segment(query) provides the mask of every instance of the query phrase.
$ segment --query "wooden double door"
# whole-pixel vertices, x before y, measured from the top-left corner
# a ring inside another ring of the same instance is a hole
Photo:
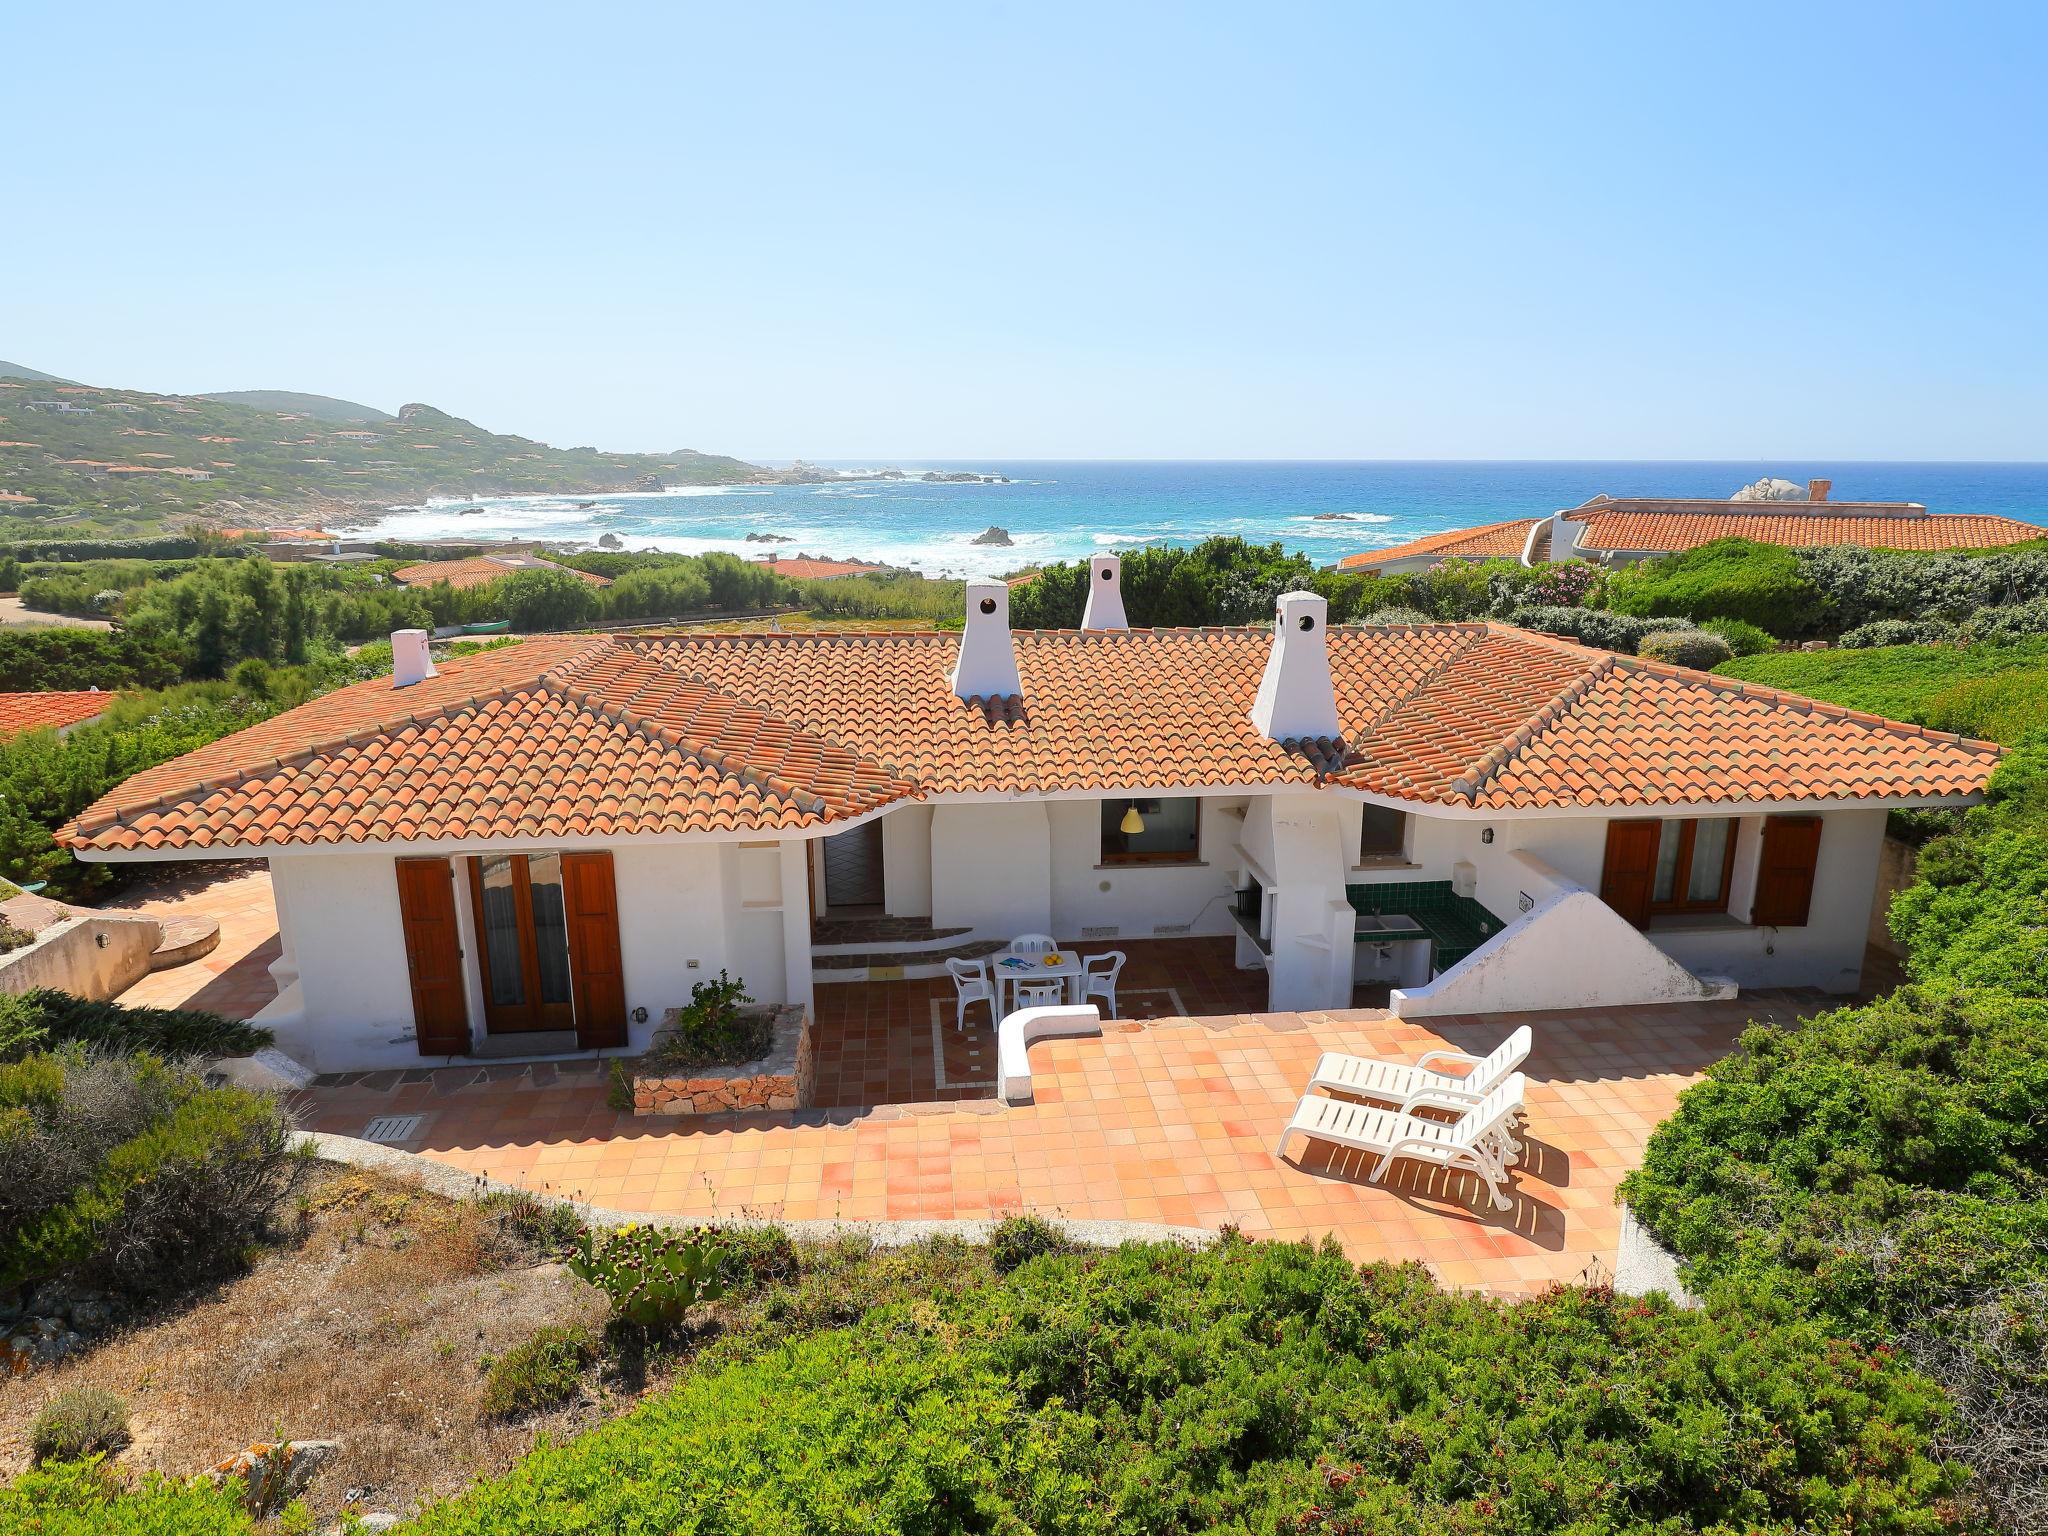
[[[627,1027],[615,883],[609,853],[530,852],[479,855],[465,861],[485,1030],[493,1036],[575,1030],[579,1049],[598,1049],[626,1044]],[[421,1055],[462,1054],[470,1049],[469,986],[456,911],[455,870],[448,858],[398,859],[398,882]]]

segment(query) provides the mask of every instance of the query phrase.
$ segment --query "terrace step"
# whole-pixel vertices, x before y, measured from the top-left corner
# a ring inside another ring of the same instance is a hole
[[[814,949],[813,978],[816,983],[831,983],[903,979],[925,979],[946,975],[945,962],[949,958],[978,959],[1006,950],[1008,941],[996,939],[958,941],[939,948],[853,951],[849,953],[821,953]]]
[[[814,955],[844,955],[877,951],[904,952],[944,948],[968,938],[973,929],[964,927],[936,928],[925,918],[866,917],[845,919],[819,919],[812,922],[812,948]]]
[[[152,973],[184,965],[200,958],[217,948],[222,938],[218,920],[200,915],[179,915],[161,919],[161,939],[151,954],[149,968]]]

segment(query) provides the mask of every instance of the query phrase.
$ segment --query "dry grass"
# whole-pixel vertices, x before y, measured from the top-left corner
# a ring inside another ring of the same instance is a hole
[[[308,1501],[324,1523],[341,1511],[346,1490],[362,1490],[354,1507],[407,1512],[419,1502],[510,1466],[545,1431],[560,1439],[632,1405],[638,1394],[593,1372],[580,1401],[519,1424],[490,1423],[479,1414],[484,1358],[504,1351],[544,1325],[603,1325],[603,1298],[516,1240],[488,1210],[426,1194],[392,1178],[323,1167],[307,1198],[301,1239],[264,1255],[250,1273],[99,1346],[71,1365],[0,1385],[0,1479],[29,1465],[29,1429],[42,1404],[65,1388],[99,1387],[128,1403],[134,1443],[117,1457],[120,1466],[185,1475],[212,1465],[250,1442],[279,1437],[340,1439],[342,1454],[316,1481]]]

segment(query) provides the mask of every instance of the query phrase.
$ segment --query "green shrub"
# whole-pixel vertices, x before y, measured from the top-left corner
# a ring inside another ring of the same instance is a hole
[[[2010,671],[1959,683],[1935,695],[1926,706],[1926,723],[1935,728],[1993,741],[2014,742],[2031,733],[2048,727],[2048,668]]]
[[[1701,628],[1719,636],[1728,644],[1735,657],[1775,652],[1778,648],[1778,641],[1773,635],[1754,625],[1738,619],[1714,618],[1701,623]]]
[[[1842,633],[1836,642],[1845,649],[1866,649],[1917,644],[1933,644],[1945,642],[1953,636],[1952,627],[1945,621],[1937,619],[1921,621],[1897,619],[1886,619],[1873,621]]]
[[[1723,538],[1671,556],[1644,561],[1608,577],[1603,600],[1614,612],[1643,617],[1691,616],[1696,619],[1721,618],[1739,619],[1781,636],[1812,632],[1821,614],[1820,595],[1804,573],[1798,556],[1788,548]]]
[[[562,1404],[577,1396],[584,1368],[597,1356],[596,1345],[588,1330],[579,1326],[546,1326],[489,1363],[479,1412],[488,1419],[518,1419]]]
[[[1698,670],[1709,670],[1733,657],[1733,651],[1726,639],[1705,629],[1692,629],[1647,634],[1643,637],[1638,648],[1639,654],[1649,659]]]
[[[2048,597],[2039,597],[2032,600],[1976,609],[1959,628],[1970,639],[1995,643],[2005,643],[2048,634]]]
[[[0,1061],[16,1059],[31,1047],[75,1042],[109,1050],[152,1053],[163,1057],[216,1057],[248,1055],[275,1042],[270,1030],[201,1010],[131,1007],[112,1002],[81,999],[55,989],[39,988],[20,994],[0,994]]]
[[[1190,548],[1158,547],[1136,549],[1122,555],[1120,584],[1129,621],[1135,627],[1174,627],[1271,622],[1275,596],[1293,588],[1308,588],[1317,575],[1305,557],[1287,554],[1279,544],[1255,545],[1235,537],[1215,537]],[[1029,629],[1070,629],[1078,627],[1086,602],[1087,565],[1085,561],[1046,564],[1029,583],[1011,589],[1010,600],[1013,627]]]
[[[1645,635],[1693,630],[1694,624],[1681,617],[1640,618],[1599,610],[1579,608],[1518,607],[1509,615],[1509,622],[1527,629],[1577,640],[1585,644],[1625,653],[1635,653]]]
[[[996,1283],[942,1288],[875,1307],[857,1324],[712,1358],[646,1406],[421,1513],[417,1536],[530,1536],[561,1530],[1160,1531],[1511,1532],[1663,1529],[1933,1531],[1957,1483],[1928,1453],[1943,1410],[1932,1386],[1880,1354],[1838,1345],[1813,1323],[1719,1310],[1694,1314],[1596,1289],[1566,1288],[1514,1305],[1440,1292],[1419,1267],[1355,1269],[1337,1249],[1230,1241],[1202,1252],[1163,1244],[1041,1258]]]
[[[65,627],[0,629],[0,692],[108,690],[166,687],[178,681],[184,671],[177,641],[169,637]]]
[[[717,1230],[703,1227],[681,1232],[631,1224],[615,1229],[584,1229],[578,1234],[565,1265],[572,1273],[603,1291],[610,1300],[614,1319],[645,1331],[679,1326],[692,1306],[722,1297],[729,1282],[729,1252]]]
[[[30,1536],[251,1536],[251,1518],[232,1492],[201,1479],[188,1483],[152,1475],[132,1488],[123,1485],[102,1462],[55,1463],[0,1485],[0,1530]]]
[[[745,1013],[742,1005],[753,1003],[741,981],[733,979],[722,969],[716,979],[694,984],[689,1002],[677,1010],[673,1026],[665,1025],[644,1060],[650,1068],[683,1070],[744,1063],[764,1057],[772,1043],[773,1015],[765,1012]]]
[[[1359,616],[1350,622],[1362,625],[1385,625],[1392,626],[1429,624],[1435,622],[1430,615],[1412,607],[1400,606],[1384,606]]]
[[[140,1296],[178,1289],[235,1265],[297,1186],[305,1161],[292,1150],[290,1118],[277,1101],[241,1089],[208,1087],[197,1074],[148,1056],[92,1056],[75,1046],[0,1067],[0,1238],[0,1292],[59,1272],[80,1272]]]
[[[2034,639],[2007,645],[1904,645],[1870,649],[1842,649],[1739,657],[1717,669],[1720,675],[1759,683],[1910,723],[1929,724],[1933,699],[1962,682],[2012,671],[2048,669],[2048,640]]]
[[[1061,1231],[1042,1218],[1035,1216],[1015,1216],[999,1222],[989,1236],[990,1262],[997,1274],[1006,1275],[1033,1259],[1048,1254],[1071,1251],[1073,1246]]]
[[[129,1438],[127,1405],[115,1394],[98,1388],[82,1387],[62,1390],[50,1399],[37,1414],[30,1429],[31,1452],[36,1462],[80,1460],[88,1456],[109,1455],[127,1445]]]

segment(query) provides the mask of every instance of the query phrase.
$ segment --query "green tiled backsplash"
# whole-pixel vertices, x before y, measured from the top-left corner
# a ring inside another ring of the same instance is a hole
[[[1478,901],[1456,895],[1450,880],[1355,884],[1347,887],[1347,897],[1356,912],[1400,913],[1417,919],[1434,942],[1434,967],[1439,971],[1451,968],[1507,925]]]

